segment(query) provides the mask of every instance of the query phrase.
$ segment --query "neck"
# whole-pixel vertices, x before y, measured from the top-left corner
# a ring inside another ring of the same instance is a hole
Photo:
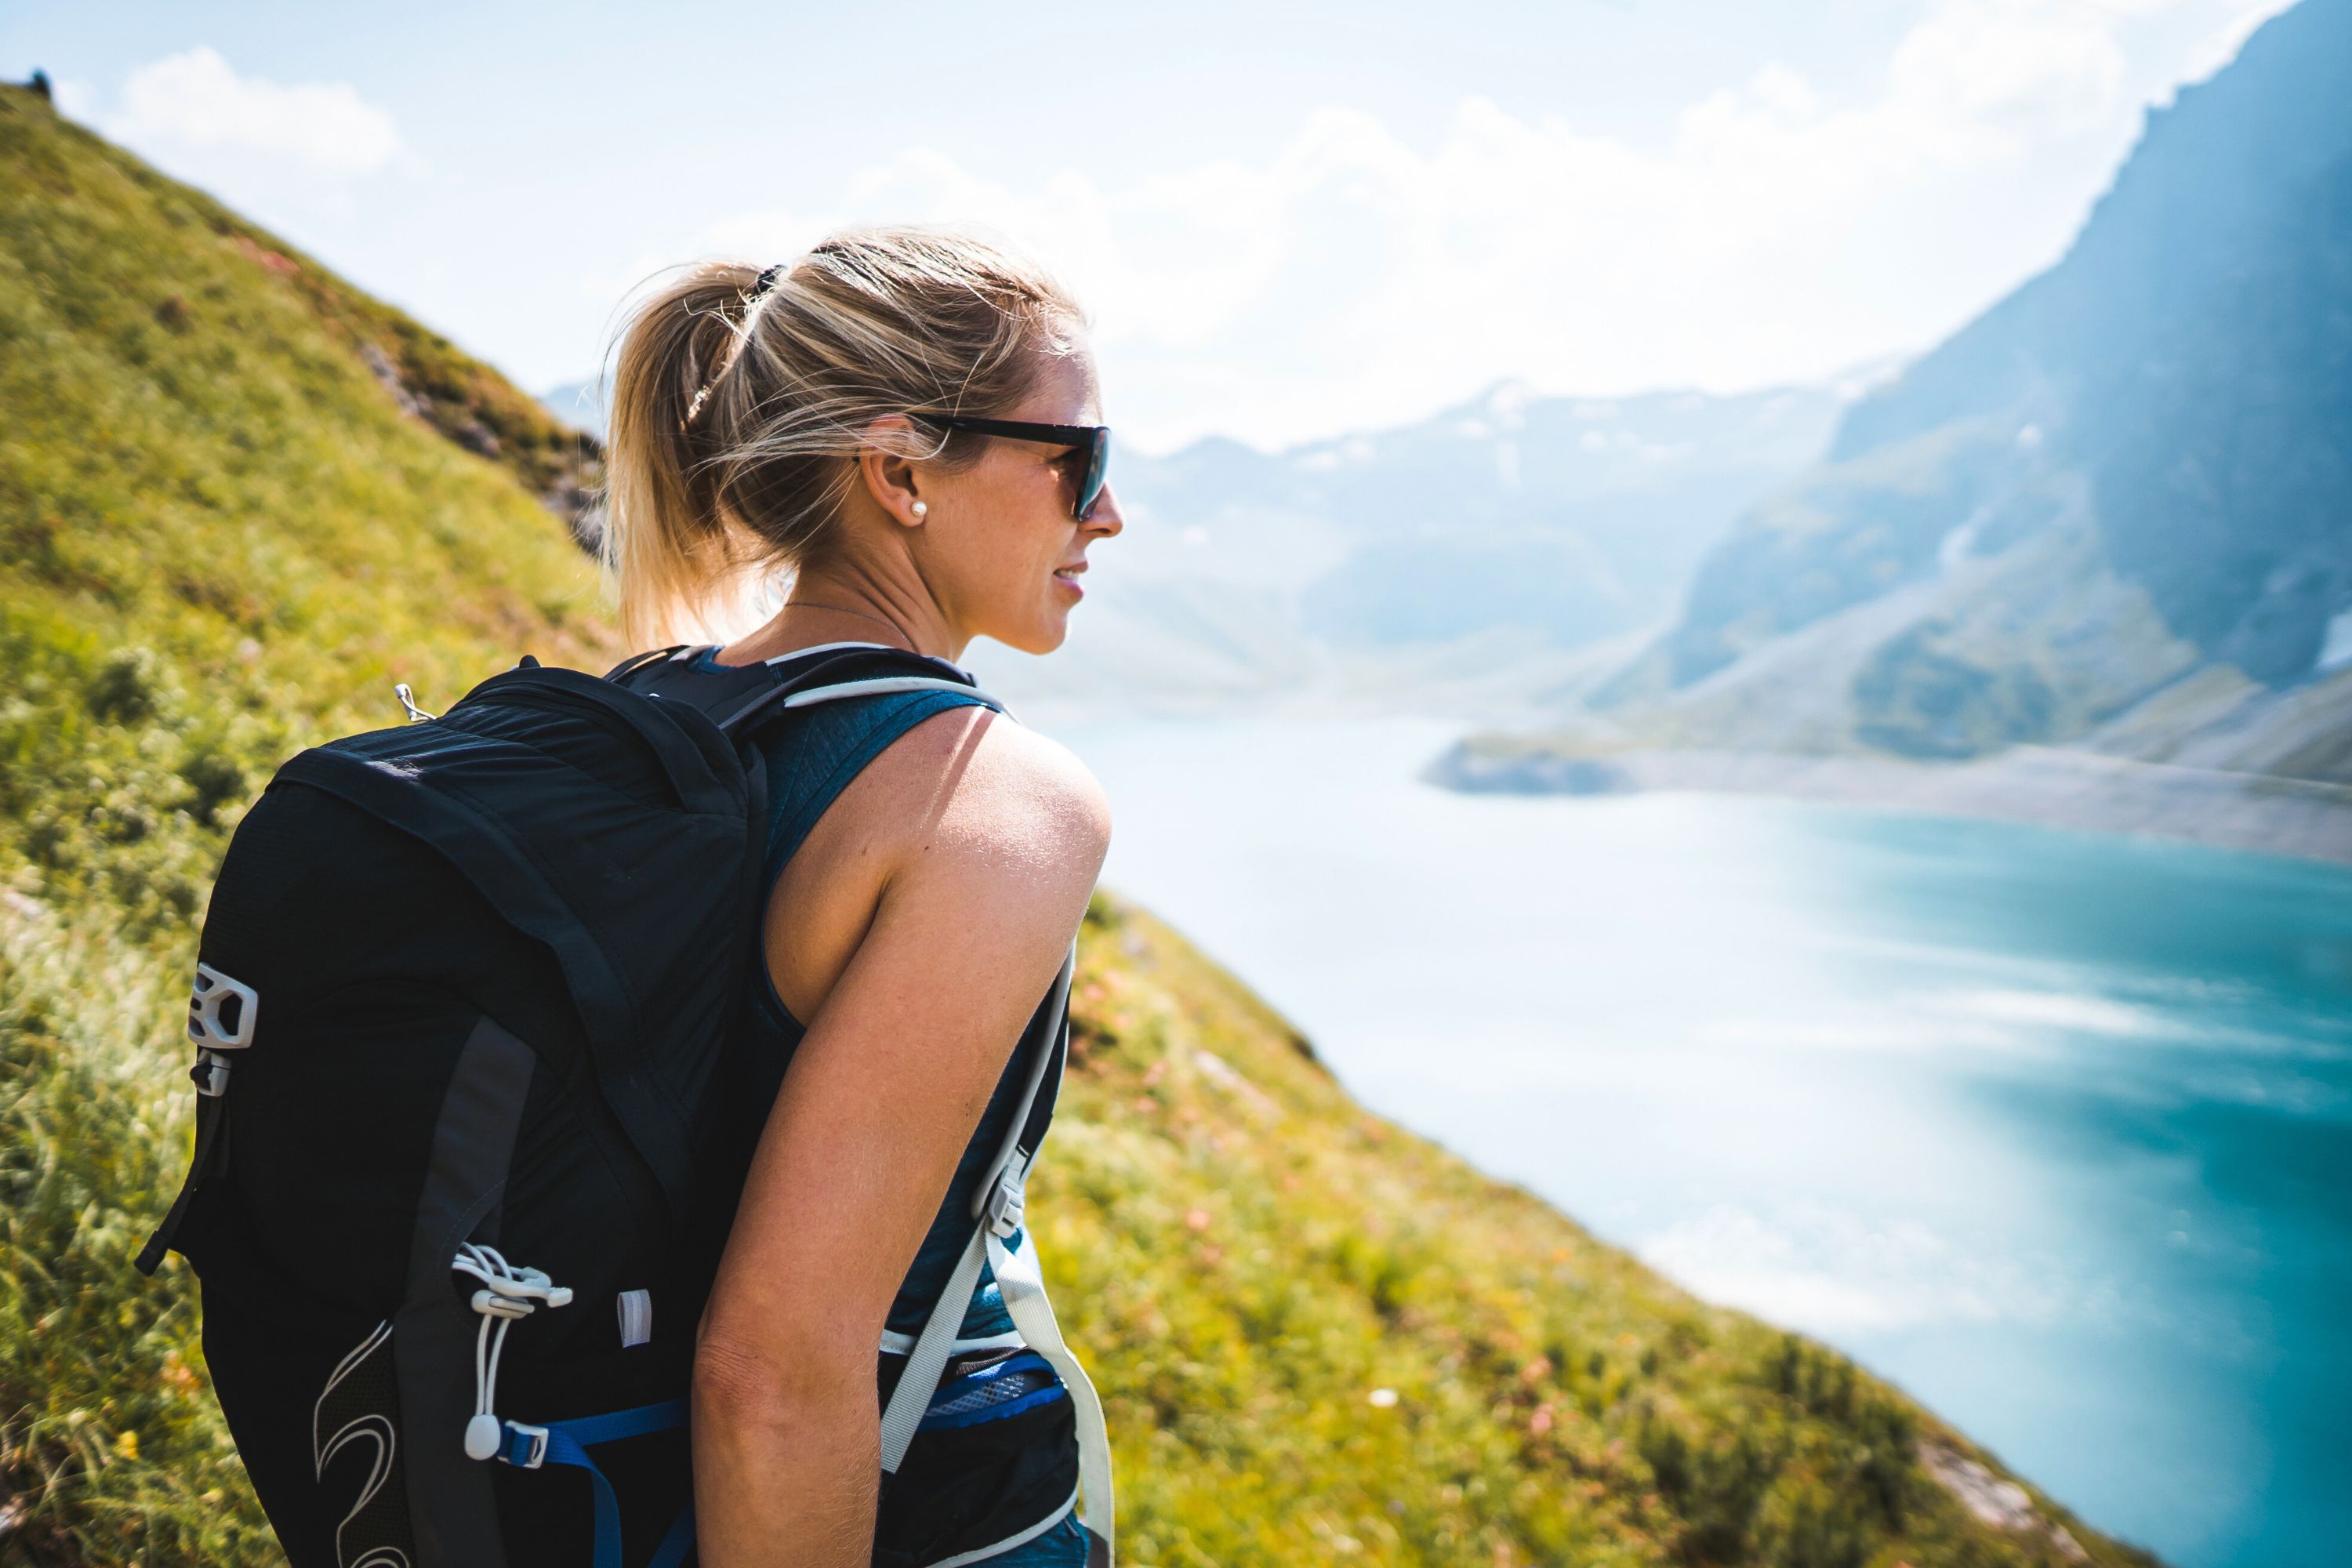
[[[764,626],[724,651],[728,662],[747,662],[833,641],[858,640],[882,643],[958,663],[970,637],[953,629],[928,594],[897,585],[876,574],[846,565],[804,569],[797,575],[783,605]]]

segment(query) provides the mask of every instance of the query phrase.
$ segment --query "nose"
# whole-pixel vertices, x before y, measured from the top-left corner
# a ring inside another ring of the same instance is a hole
[[[1106,538],[1114,536],[1123,531],[1125,521],[1113,487],[1107,482],[1098,495],[1091,515],[1083,525],[1085,531]]]

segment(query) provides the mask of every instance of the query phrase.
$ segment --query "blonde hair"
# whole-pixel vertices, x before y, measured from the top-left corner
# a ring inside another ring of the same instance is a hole
[[[856,477],[856,454],[877,444],[911,459],[971,460],[978,444],[925,428],[872,433],[874,420],[917,411],[988,416],[1010,409],[1033,385],[1041,355],[1068,352],[1084,312],[1044,269],[1002,247],[960,233],[915,227],[875,227],[836,233],[786,267],[767,270],[728,261],[692,266],[639,306],[622,329],[614,374],[603,553],[632,646],[653,647],[682,626],[702,624],[728,588],[821,558]]]

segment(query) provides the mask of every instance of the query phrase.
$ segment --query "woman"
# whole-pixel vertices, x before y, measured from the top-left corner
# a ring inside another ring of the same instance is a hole
[[[1066,956],[1106,850],[1110,819],[1100,788],[1076,759],[969,693],[903,691],[798,709],[764,739],[773,816],[764,953],[751,1007],[766,1048],[787,1059],[697,1342],[692,1422],[698,1552],[707,1568],[951,1561],[1026,1565],[1086,1562],[1089,1541],[1063,1498],[1011,1505],[935,1458],[882,1489],[877,1344],[906,1348],[969,1237],[981,1168],[1017,1110],[1007,1058]],[[1091,545],[1123,526],[1102,471],[1108,443],[1080,311],[1058,285],[1028,262],[976,239],[912,228],[837,234],[785,268],[697,267],[636,310],[621,341],[613,415],[608,552],[628,630],[644,644],[724,611],[764,578],[789,573],[789,595],[763,626],[701,659],[731,667],[839,643],[880,644],[955,662],[980,635],[1035,654],[1061,644]],[[1024,1373],[1040,1455],[986,1448],[985,1478],[1065,1472],[1072,1426],[1055,1379]],[[964,1316],[951,1375],[1004,1363],[1018,1337],[985,1279]]]

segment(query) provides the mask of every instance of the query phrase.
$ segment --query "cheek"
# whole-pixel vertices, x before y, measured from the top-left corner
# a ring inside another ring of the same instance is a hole
[[[1000,558],[1010,563],[1016,560],[1058,560],[1072,529],[1058,474],[1050,468],[1032,462],[1002,474],[991,487],[986,504],[987,529]]]
[[[961,577],[992,596],[1001,595],[1026,597],[1049,585],[1051,573],[1067,554],[1074,524],[1062,515],[1050,469],[1025,473],[974,473],[966,493],[957,498],[957,510],[966,522],[959,531],[954,550]]]

